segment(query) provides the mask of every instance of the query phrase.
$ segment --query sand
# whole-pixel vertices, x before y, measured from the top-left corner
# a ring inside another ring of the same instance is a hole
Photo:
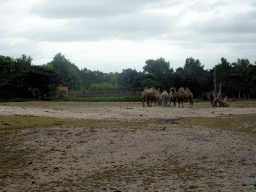
[[[137,103],[128,103],[124,104],[112,103],[103,104],[97,103],[81,103],[71,102],[50,104],[46,102],[39,103],[21,103],[17,104],[7,103],[0,104],[0,115],[26,115],[78,119],[102,119],[123,122],[152,122],[144,128],[111,127],[105,126],[91,128],[85,127],[59,127],[41,128],[22,130],[15,134],[12,138],[22,142],[19,148],[33,151],[30,157],[32,158],[28,168],[24,170],[17,170],[8,178],[6,186],[1,190],[14,191],[97,191],[217,191],[247,191],[256,189],[256,144],[250,136],[242,133],[235,133],[196,126],[190,127],[173,124],[158,123],[158,119],[175,119],[191,117],[212,117],[256,113],[256,107],[241,107],[213,108],[209,105],[196,105],[192,108],[188,108],[166,107],[143,107]],[[17,176],[25,173],[29,174],[26,178]]]

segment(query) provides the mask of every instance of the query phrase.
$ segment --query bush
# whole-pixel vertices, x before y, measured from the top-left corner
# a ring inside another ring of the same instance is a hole
[[[97,91],[104,92],[102,91],[106,90],[112,91],[119,90],[119,87],[117,83],[114,84],[114,85],[110,83],[103,82],[99,84],[95,83],[92,83],[89,88],[90,91]]]
[[[40,90],[38,88],[34,88],[30,87],[29,89],[28,87],[29,94],[29,98],[34,98],[38,99],[40,95]]]
[[[252,98],[256,98],[256,87],[255,89],[250,91],[249,93],[249,97]]]
[[[18,102],[23,102],[25,100],[22,98],[16,98],[15,101]]]
[[[140,96],[127,96],[117,97],[111,96],[109,97],[91,97],[87,98],[71,97],[57,98],[53,98],[50,100],[55,101],[70,101],[87,102],[140,102],[141,100]]]
[[[23,102],[25,100],[22,98],[17,98],[15,99],[11,99],[6,102]]]
[[[203,93],[201,96],[202,99],[204,100],[208,100],[208,97],[206,93]]]

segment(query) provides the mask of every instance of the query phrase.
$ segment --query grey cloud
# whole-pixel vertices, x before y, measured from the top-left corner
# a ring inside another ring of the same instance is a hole
[[[226,43],[239,44],[243,44],[243,43],[248,45],[249,46],[251,44],[255,44],[256,42],[256,34],[243,34],[237,33],[235,34],[231,34],[225,35],[221,34],[213,36],[209,39],[209,42],[214,43]],[[204,37],[207,38],[207,37],[208,36]]]
[[[98,0],[89,1],[73,0],[74,1],[66,0],[59,1],[55,0],[41,0],[31,8],[31,13],[37,14],[43,17],[56,19],[65,18],[89,17],[100,17],[113,16],[122,14],[126,14],[141,11],[151,3],[159,3],[159,0],[132,0],[134,1],[128,0]]]
[[[0,51],[1,55],[3,55],[10,56],[14,58],[18,58],[21,57],[22,54],[25,54],[29,56],[32,56],[32,58],[37,57],[39,57],[40,49],[38,45],[38,43],[31,41],[23,39],[0,39]]]
[[[32,38],[36,40],[43,41],[91,41],[91,40],[95,41],[107,39],[143,40],[150,38],[156,38],[171,32],[174,30],[178,20],[176,17],[170,17],[159,13],[157,14],[149,14],[143,13],[145,14],[122,15],[124,16],[114,17],[83,19],[75,19],[66,21],[64,25],[60,26],[42,27],[36,29],[30,30],[30,28],[27,32],[22,34],[27,36],[23,38]],[[15,37],[18,34],[14,34]]]
[[[256,24],[255,26],[256,20],[256,11],[250,11],[252,12],[245,13],[241,13],[234,15],[226,16],[221,14],[217,15],[214,15],[210,18],[202,18],[191,23],[190,27],[193,31],[197,31],[199,33],[209,33],[207,34],[216,33],[224,34],[231,33],[256,33]]]

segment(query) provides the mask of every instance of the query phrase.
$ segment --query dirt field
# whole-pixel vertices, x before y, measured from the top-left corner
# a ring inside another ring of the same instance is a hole
[[[18,151],[28,151],[27,157],[28,161],[27,166],[21,168],[9,169],[2,171],[0,179],[0,190],[5,191],[149,191],[250,191],[256,190],[256,144],[255,140],[256,130],[256,101],[252,102],[233,102],[229,108],[212,108],[209,103],[194,103],[194,108],[186,108],[190,104],[186,103],[184,108],[170,107],[142,107],[142,103],[90,103],[68,102],[38,102],[0,103],[1,130],[11,126],[17,118],[28,117],[32,119],[38,116],[42,118],[61,118],[60,124],[35,128],[25,128],[11,134],[10,140],[20,143],[9,151],[13,152]],[[12,116],[15,120],[6,122],[5,116]],[[11,144],[7,143],[5,148],[10,148]],[[2,158],[8,159],[12,155],[8,155]],[[19,120],[20,124],[25,123]]]

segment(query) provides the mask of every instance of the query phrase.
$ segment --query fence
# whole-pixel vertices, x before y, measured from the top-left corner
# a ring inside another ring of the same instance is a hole
[[[140,92],[136,92],[120,91],[102,91],[86,92],[76,91],[74,92],[70,91],[70,96],[86,98],[87,97],[109,97],[113,96],[115,97],[128,96],[135,95],[140,96],[141,94]]]

